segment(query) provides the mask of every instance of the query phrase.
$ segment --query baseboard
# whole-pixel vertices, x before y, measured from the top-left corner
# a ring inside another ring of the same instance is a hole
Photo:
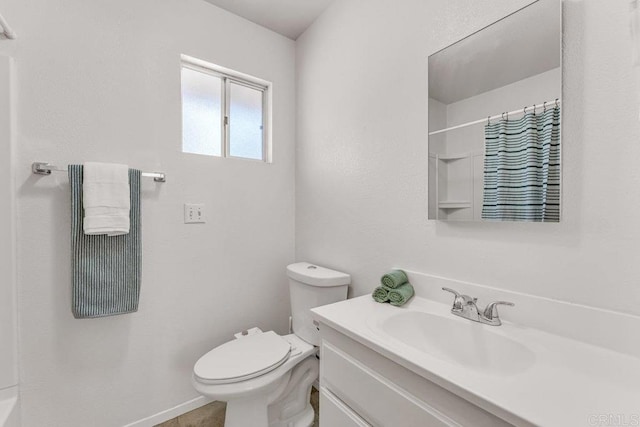
[[[152,427],[156,425],[172,419],[178,416],[203,406],[213,401],[210,399],[203,396],[198,397],[171,408],[145,418],[126,425],[123,427]]]

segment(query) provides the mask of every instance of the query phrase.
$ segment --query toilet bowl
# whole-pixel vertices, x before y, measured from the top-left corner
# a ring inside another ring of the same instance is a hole
[[[257,332],[236,338],[213,349],[199,359],[193,368],[192,383],[198,392],[215,400],[227,402],[225,427],[309,427],[313,424],[314,412],[309,400],[311,387],[318,377],[319,365],[317,356],[319,341],[318,331],[310,316],[309,309],[346,299],[350,275],[306,263],[297,263],[287,266],[290,287],[293,333],[281,336],[272,331],[263,332],[256,328]]]

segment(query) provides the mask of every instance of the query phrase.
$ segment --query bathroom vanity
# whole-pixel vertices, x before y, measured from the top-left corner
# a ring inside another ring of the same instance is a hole
[[[509,426],[510,424],[440,386],[435,382],[417,375],[412,371],[377,352],[326,325],[322,325],[321,332],[323,339],[321,350],[321,374],[320,379],[321,427],[406,426],[459,426],[494,427]]]
[[[368,295],[312,310],[322,336],[320,377],[321,409],[321,427],[384,426],[412,427],[417,426],[557,426],[594,425],[604,417],[617,417],[631,423],[640,410],[640,358],[506,321],[502,326],[484,325],[451,315],[451,305],[417,297],[401,308],[375,303]]]

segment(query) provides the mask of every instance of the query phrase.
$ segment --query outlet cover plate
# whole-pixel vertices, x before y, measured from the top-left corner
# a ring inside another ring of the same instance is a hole
[[[201,223],[205,223],[205,204],[198,204],[184,203],[184,223],[187,224]]]

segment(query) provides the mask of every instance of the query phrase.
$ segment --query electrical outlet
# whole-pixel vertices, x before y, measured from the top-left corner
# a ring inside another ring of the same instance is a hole
[[[205,223],[205,204],[194,204],[184,203],[184,224],[199,223]]]

